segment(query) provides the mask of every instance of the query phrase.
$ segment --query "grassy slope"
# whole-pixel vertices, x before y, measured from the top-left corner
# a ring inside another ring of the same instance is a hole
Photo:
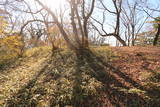
[[[89,105],[94,107],[111,106],[136,106],[140,105],[147,106],[147,104],[151,106],[158,104],[160,97],[160,88],[158,85],[160,81],[159,74],[160,61],[159,59],[160,53],[158,53],[160,50],[159,48],[132,48],[114,48],[112,49],[103,47],[97,48],[92,49],[92,52],[87,50],[87,54],[82,58],[81,57],[77,59],[73,53],[66,50],[57,52],[52,58],[51,53],[49,47],[44,47],[42,48],[37,48],[27,51],[24,58],[22,59],[20,64],[9,68],[3,71],[0,75],[0,105],[2,106],[6,105],[7,106],[35,106],[41,107],[48,106],[54,106],[58,104],[65,105],[73,105],[77,107],[86,107]],[[149,70],[147,69],[152,68]]]

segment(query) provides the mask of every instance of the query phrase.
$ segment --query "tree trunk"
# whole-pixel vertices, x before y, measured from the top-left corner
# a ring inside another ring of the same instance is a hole
[[[127,46],[126,42],[118,36],[117,35],[113,36],[124,46]]]
[[[83,26],[84,28],[84,36],[82,42],[83,42],[83,46],[84,48],[88,48],[89,47],[88,36],[87,23],[87,21],[85,21]]]
[[[158,30],[155,36],[153,43],[154,46],[156,46],[158,42],[158,40],[160,33],[160,24],[158,24]]]
[[[135,41],[136,40],[132,39],[132,46],[135,46]]]
[[[132,27],[132,46],[135,46],[135,25],[131,25]]]

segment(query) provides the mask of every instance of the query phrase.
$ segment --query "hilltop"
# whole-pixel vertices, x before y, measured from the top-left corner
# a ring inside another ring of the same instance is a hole
[[[1,69],[0,80],[0,106],[4,106],[11,107],[13,106],[18,107],[22,106],[29,107],[27,106],[36,107],[61,106],[69,106],[82,107],[82,103],[84,107],[92,106],[90,107],[102,107],[127,106],[135,107],[143,105],[144,106],[155,106],[159,104],[160,98],[160,47],[105,47],[101,47],[91,48],[91,50],[85,50],[86,55],[77,57],[72,51],[64,49],[58,50],[52,55],[50,47],[42,47],[30,49],[26,51],[23,57],[18,59],[11,65]]]

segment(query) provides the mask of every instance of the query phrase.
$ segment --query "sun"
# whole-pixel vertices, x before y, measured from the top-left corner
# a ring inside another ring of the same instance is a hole
[[[66,1],[67,0],[42,0],[46,2],[43,3],[47,4],[48,7],[55,10],[61,8],[59,7],[63,7],[65,5]]]
[[[52,9],[56,9],[60,8],[60,5],[62,7],[63,6],[68,3],[66,1],[68,0],[38,0],[48,7]],[[32,5],[34,3],[32,2],[37,0],[35,0],[25,0],[26,2]],[[1,1],[2,0],[0,0],[0,1]]]

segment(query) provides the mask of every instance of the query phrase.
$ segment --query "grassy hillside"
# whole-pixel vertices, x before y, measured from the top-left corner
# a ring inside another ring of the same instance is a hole
[[[71,50],[57,50],[52,56],[51,52],[51,48],[47,47],[42,47],[31,49],[26,51],[23,57],[14,61],[10,66],[7,66],[0,71],[0,106],[15,107],[53,107],[57,106],[63,107],[63,106],[86,107],[105,107],[124,106],[128,107],[147,106],[145,107],[159,105],[160,97],[160,48],[156,47],[149,47],[144,48],[138,47],[132,47],[132,51],[130,48],[121,48],[99,47],[93,48],[90,50],[85,50],[85,54],[83,56],[79,55],[78,58]]]

